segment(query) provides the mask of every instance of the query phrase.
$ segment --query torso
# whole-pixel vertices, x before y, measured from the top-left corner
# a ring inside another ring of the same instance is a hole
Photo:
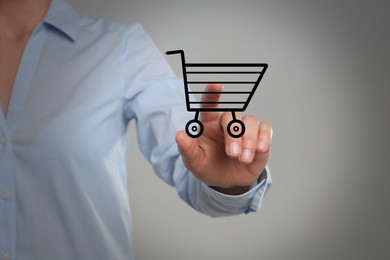
[[[23,54],[24,48],[27,42],[28,38],[24,39],[5,39],[0,37],[0,97],[0,101],[4,115],[8,114],[7,113],[9,104],[18,68],[21,58]]]

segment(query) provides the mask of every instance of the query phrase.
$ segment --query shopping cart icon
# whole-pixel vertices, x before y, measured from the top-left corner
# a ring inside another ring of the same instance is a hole
[[[184,85],[187,111],[191,112],[195,112],[195,117],[186,124],[185,131],[189,137],[196,138],[202,135],[204,128],[202,123],[199,119],[199,112],[209,112],[214,111],[231,112],[232,120],[228,123],[227,130],[229,135],[234,138],[240,138],[245,132],[245,126],[243,122],[236,118],[235,112],[240,112],[245,111],[257,88],[268,66],[266,63],[186,63],[183,50],[166,51],[166,55],[181,54],[181,59]],[[224,85],[222,92],[211,92],[205,90],[205,84],[219,83]],[[216,95],[220,95],[220,100],[216,102],[205,102],[200,99],[202,94]]]

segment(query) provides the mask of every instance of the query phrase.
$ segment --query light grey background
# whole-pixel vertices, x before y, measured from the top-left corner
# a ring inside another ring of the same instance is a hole
[[[389,138],[390,128],[388,112],[390,55],[389,46],[390,4],[386,1],[273,1],[153,0],[71,0],[75,7],[91,15],[118,21],[139,21],[161,50],[184,49],[190,62],[268,62],[270,67],[247,111],[272,124],[274,131],[272,154],[269,162],[275,183],[264,201],[261,213],[228,218],[212,219],[201,215],[191,209],[180,200],[173,189],[159,180],[139,153],[134,137],[129,158],[129,193],[133,215],[135,253],[138,260],[237,259],[294,260],[317,259],[390,259],[390,217]],[[180,76],[180,70],[178,57],[169,57],[169,61]]]

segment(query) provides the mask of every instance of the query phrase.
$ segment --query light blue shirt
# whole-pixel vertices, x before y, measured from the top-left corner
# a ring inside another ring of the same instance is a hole
[[[182,79],[175,77],[165,59],[138,23],[123,25],[90,18],[80,14],[62,0],[53,0],[44,19],[37,27],[28,42],[18,70],[7,116],[0,114],[0,259],[27,260],[107,260],[132,259],[131,217],[128,200],[126,174],[127,128],[130,120],[136,119],[139,147],[160,178],[177,189],[179,196],[198,211],[211,216],[221,216],[252,212],[259,210],[263,196],[271,182],[267,167],[258,183],[248,193],[238,196],[229,196],[219,193],[198,181],[183,165],[175,141],[175,135],[193,115],[186,110]]]

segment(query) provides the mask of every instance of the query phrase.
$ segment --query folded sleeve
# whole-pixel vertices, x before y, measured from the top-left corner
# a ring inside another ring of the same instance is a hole
[[[262,201],[264,196],[268,190],[271,185],[272,181],[269,168],[266,166],[261,175],[257,183],[253,184],[248,192],[240,195],[232,196],[221,193],[212,189],[206,185],[202,183],[201,186],[201,192],[203,197],[201,201],[207,202],[202,207],[206,210],[206,214],[213,216],[236,215],[236,214],[256,212],[260,210]]]
[[[163,181],[176,188],[179,195],[185,202],[198,211],[207,215],[215,217],[220,216],[225,216],[258,211],[264,196],[271,183],[270,170],[266,167],[257,183],[255,183],[247,193],[237,196],[231,196],[220,193],[202,183],[191,174],[184,166],[175,141],[175,136],[194,115],[186,110],[184,88],[182,79],[175,77],[165,58],[154,44],[148,35],[143,31],[142,27],[137,24],[129,28],[127,36],[125,40],[123,57],[122,58],[125,87],[124,94],[124,112],[126,120],[135,120],[139,147],[142,153],[151,164],[155,172]]]

